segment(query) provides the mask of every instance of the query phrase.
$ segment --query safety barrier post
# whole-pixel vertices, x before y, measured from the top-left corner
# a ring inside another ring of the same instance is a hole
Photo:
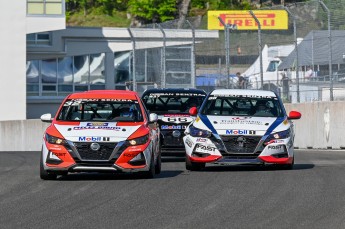
[[[226,56],[226,60],[227,78],[227,88],[234,88],[234,84],[232,78],[231,81],[231,85],[230,82],[230,30],[236,30],[237,28],[238,27],[234,24],[225,24],[221,17],[218,17],[218,19],[223,26],[224,26],[225,34],[225,42]]]
[[[132,60],[133,58],[132,65],[132,75],[133,87],[133,91],[137,91],[136,74],[136,54],[135,56],[136,44],[135,37],[134,37],[132,32],[130,27],[129,29],[128,27],[128,31],[132,41]],[[130,69],[129,70],[130,72]]]
[[[195,29],[194,27],[189,20],[186,20],[187,24],[188,24],[192,31],[192,49],[191,66],[191,87],[194,88],[195,88],[196,84],[196,70],[195,53]]]
[[[296,16],[292,14],[290,10],[286,7],[283,8],[287,11],[287,12],[293,19],[294,38],[295,47],[296,59],[296,77],[297,95],[297,102],[300,103],[300,96],[299,79],[299,63],[298,46],[297,33],[296,20]]]
[[[260,73],[261,85],[261,89],[263,89],[263,64],[262,49],[261,32],[261,24],[260,22],[253,12],[253,11],[250,10],[249,12],[256,22],[258,26],[258,46],[259,50],[260,64]]]
[[[229,26],[223,21],[221,17],[218,17],[218,19],[223,26],[224,26],[225,44],[225,49],[226,53],[225,54],[226,65],[227,79],[227,88],[230,88],[230,59],[229,57],[230,53],[229,36]]]
[[[332,66],[332,44],[331,27],[330,20],[331,14],[330,16],[330,11],[327,6],[326,6],[322,0],[319,0],[319,2],[323,9],[327,12],[328,22],[328,27],[329,49],[329,68],[330,86],[330,101],[332,101],[334,100],[333,93],[333,83]]]
[[[161,62],[162,60],[162,74],[161,81],[162,79],[161,86],[162,88],[166,88],[166,35],[164,30],[161,26],[160,24],[156,24],[161,32],[163,36],[163,40],[162,55]]]

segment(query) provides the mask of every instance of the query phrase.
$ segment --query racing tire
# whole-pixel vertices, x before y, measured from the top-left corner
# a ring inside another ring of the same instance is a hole
[[[285,165],[285,169],[288,170],[293,170],[294,164],[294,156],[291,164],[289,164]]]
[[[186,170],[193,171],[199,171],[205,168],[205,163],[195,163],[191,161],[188,155],[186,155],[186,160],[185,162]]]
[[[40,162],[40,178],[43,180],[55,180],[57,178],[57,174],[49,172],[48,172],[44,169],[42,155],[41,153],[40,159],[41,157]]]
[[[294,164],[294,159],[293,157],[292,163],[288,164],[279,165],[280,169],[285,170],[293,170]]]
[[[157,161],[155,167],[155,174],[160,174],[161,172],[161,154],[159,151],[159,155],[157,157]]]
[[[154,159],[154,155],[152,154],[149,166],[149,171],[147,171],[143,172],[143,174],[144,178],[149,179],[150,179],[154,178],[155,174],[155,168]]]

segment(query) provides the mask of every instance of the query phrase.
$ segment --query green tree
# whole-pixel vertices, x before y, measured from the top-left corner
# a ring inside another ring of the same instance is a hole
[[[105,13],[109,14],[107,15],[112,15],[112,14],[114,10],[121,11],[126,11],[128,7],[128,0],[97,0],[99,5],[104,8]]]
[[[127,10],[128,0],[66,0],[66,5],[67,13],[74,13],[83,11],[84,15],[85,15],[90,12],[94,12],[96,8],[101,13],[109,15],[112,15],[114,10],[121,11],[125,11]]]
[[[192,7],[202,8],[203,6],[204,8],[206,7],[213,10],[228,10],[247,9],[251,9],[253,4],[251,0],[192,0]]]
[[[331,13],[331,18],[330,16],[331,22],[331,29],[336,30],[344,30],[345,28],[345,0],[323,0],[323,1],[330,11]],[[327,16],[327,12],[321,9],[320,8],[319,13],[323,22],[323,29],[327,29],[327,20],[328,20]]]
[[[163,22],[165,21],[174,19],[176,16],[177,11],[176,4],[176,0],[129,0],[128,5],[129,12],[134,16],[141,22],[144,23],[148,23]]]

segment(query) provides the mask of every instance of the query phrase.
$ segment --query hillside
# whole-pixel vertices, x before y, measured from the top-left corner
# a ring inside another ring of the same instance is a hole
[[[129,27],[132,20],[128,19],[127,20],[127,16],[126,12],[117,12],[111,16],[110,15],[102,14],[96,14],[91,12],[85,15],[82,13],[76,13],[72,14],[68,17],[66,22],[67,26],[72,26],[93,27]]]
[[[139,26],[145,24],[158,23],[176,19],[183,19],[192,16],[201,16],[206,14],[208,10],[246,10],[259,8],[277,4],[287,4],[293,2],[300,2],[297,0],[221,0],[223,1],[215,0],[115,0],[66,0],[66,11],[67,25],[70,26],[107,27],[127,27],[131,25]]]

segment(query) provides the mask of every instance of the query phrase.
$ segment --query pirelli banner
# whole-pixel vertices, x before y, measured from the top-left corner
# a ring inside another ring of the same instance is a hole
[[[249,12],[245,10],[235,10],[231,11],[208,11],[208,30],[223,30],[224,27],[217,17],[219,17],[227,24],[232,24],[232,25],[236,24],[238,30],[257,30],[258,26],[255,20]],[[288,30],[288,13],[284,10],[253,10],[254,15],[257,17],[261,25],[262,30]]]

